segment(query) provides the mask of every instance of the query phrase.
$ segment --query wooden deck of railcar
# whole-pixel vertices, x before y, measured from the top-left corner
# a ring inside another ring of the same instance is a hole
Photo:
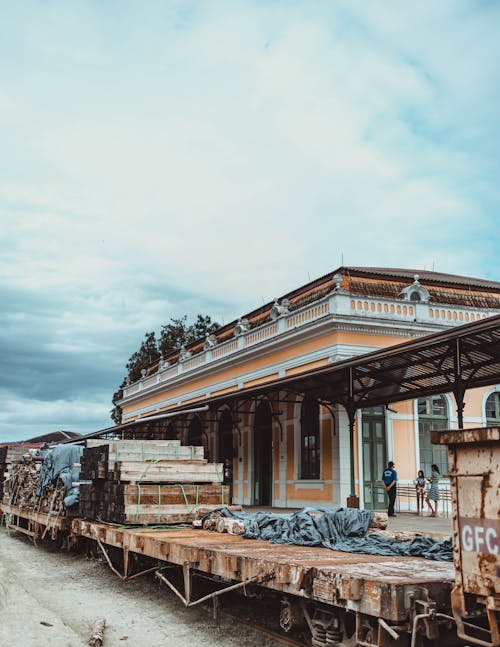
[[[71,524],[72,518],[64,516],[52,515],[48,513],[28,510],[2,503],[0,506],[0,512],[8,517],[8,527],[33,537],[36,538],[42,537],[47,529],[53,538],[59,532],[68,532]]]
[[[410,598],[431,597],[439,606],[448,604],[454,577],[453,564],[414,557],[390,557],[333,551],[327,548],[280,545],[233,535],[188,528],[184,529],[156,530],[124,528],[77,518],[72,521],[71,531],[76,535],[98,540],[102,545],[113,546],[123,550],[125,555],[132,552],[174,565],[222,578],[228,582],[257,581],[263,587],[302,598],[337,606],[393,622],[403,621],[407,618]]]

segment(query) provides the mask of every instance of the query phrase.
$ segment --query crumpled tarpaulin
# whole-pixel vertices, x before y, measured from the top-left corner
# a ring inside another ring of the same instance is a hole
[[[72,486],[73,482],[78,481],[80,474],[80,466],[73,467],[74,464],[79,464],[83,451],[83,447],[76,445],[57,445],[47,453],[44,459],[37,486],[36,495],[41,496],[49,485],[58,478],[63,481],[65,488],[64,506],[69,507],[77,503],[79,499],[79,488]]]
[[[420,536],[410,541],[400,541],[374,534],[366,534],[374,515],[372,511],[337,507],[339,508],[306,508],[290,514],[283,514],[264,512],[235,512],[222,508],[207,514],[204,518],[209,518],[213,514],[234,518],[244,522],[244,537],[265,540],[275,543],[309,546],[321,546],[345,552],[392,556],[400,555],[417,556],[440,561],[452,561],[452,539],[440,541],[428,536]]]

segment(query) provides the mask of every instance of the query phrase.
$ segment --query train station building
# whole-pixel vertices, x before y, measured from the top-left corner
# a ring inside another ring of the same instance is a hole
[[[436,463],[445,475],[448,469],[446,446],[431,444],[430,430],[500,424],[500,385],[468,389],[463,401],[455,383],[448,393],[395,401],[390,404],[354,408],[320,395],[321,389],[300,388],[314,372],[316,382],[329,380],[328,367],[342,366],[346,360],[500,314],[500,283],[427,271],[385,268],[342,267],[242,316],[208,336],[150,366],[139,381],[126,385],[121,402],[124,424],[148,419],[156,436],[179,438],[186,445],[203,444],[209,460],[224,463],[233,487],[233,502],[248,505],[291,507],[344,505],[349,497],[356,493],[361,507],[376,509],[386,506],[379,478],[388,459],[395,462],[401,484],[412,484],[419,469],[430,476],[430,465]],[[395,371],[384,379],[400,379]],[[439,372],[446,376],[445,362]]]

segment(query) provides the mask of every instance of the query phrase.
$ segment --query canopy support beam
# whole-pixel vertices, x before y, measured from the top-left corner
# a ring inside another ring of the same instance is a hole
[[[457,414],[458,426],[459,430],[464,428],[463,413],[465,402],[464,403],[465,388],[461,372],[461,357],[460,338],[457,338],[455,345],[454,359],[455,385],[453,391],[455,397]]]

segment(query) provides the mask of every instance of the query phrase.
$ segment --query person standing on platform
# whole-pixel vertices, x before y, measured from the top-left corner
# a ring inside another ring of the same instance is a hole
[[[432,474],[428,481],[432,484],[431,485],[426,498],[426,502],[431,512],[430,517],[438,517],[438,503],[440,498],[439,487],[439,481],[441,476],[439,468],[436,464],[431,465]],[[434,503],[434,508],[432,505],[432,500]]]
[[[426,491],[427,480],[425,477],[423,470],[419,470],[415,482],[417,502],[417,515],[423,514],[425,493]]]
[[[396,498],[397,488],[397,479],[398,479],[396,470],[394,468],[394,462],[389,460],[387,467],[384,471],[382,475],[382,480],[389,499],[388,510],[388,516],[392,517],[396,516],[394,511],[394,507]]]

